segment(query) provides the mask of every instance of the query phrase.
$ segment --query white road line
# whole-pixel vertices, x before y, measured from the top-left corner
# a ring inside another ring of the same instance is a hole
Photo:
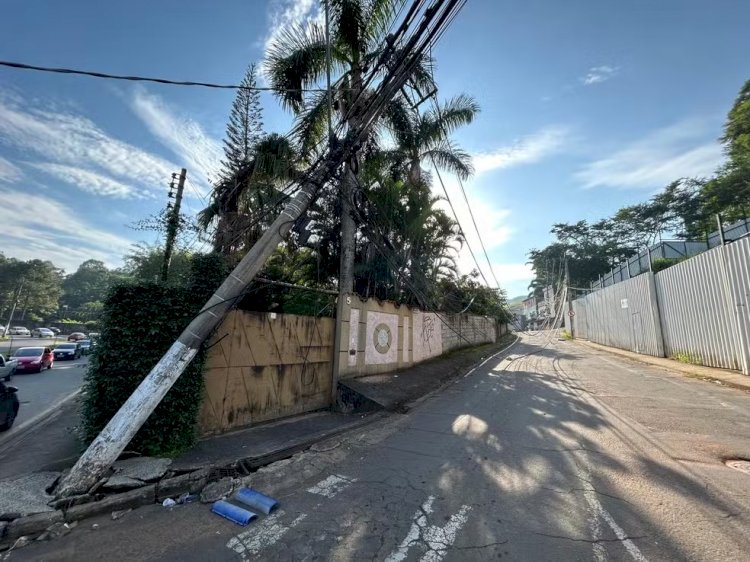
[[[351,478],[341,475],[330,475],[307,490],[308,493],[320,495],[328,498],[332,498],[356,481],[356,479]]]
[[[285,535],[289,529],[294,528],[307,517],[307,514],[301,514],[287,526],[283,525],[280,521],[286,513],[283,511],[279,511],[268,517],[258,524],[234,537],[227,542],[226,546],[237,553],[244,560],[249,560],[250,557],[258,555],[262,550],[273,545]]]
[[[617,523],[611,515],[600,503],[593,488],[587,488],[584,495],[590,510],[590,523],[596,521],[595,525],[592,529],[593,535],[595,539],[600,539],[598,518],[601,517],[611,529],[633,559],[638,562],[647,562],[647,560],[635,544],[628,538],[626,533]],[[606,551],[600,543],[593,544],[594,555],[597,560],[606,560]],[[591,482],[591,476],[588,470],[582,467],[574,460],[579,476],[583,482]]]
[[[406,559],[412,546],[420,542],[420,535],[423,542],[427,544],[429,550],[419,559],[423,562],[438,562],[444,558],[448,549],[455,541],[459,531],[466,524],[471,506],[463,505],[456,514],[452,515],[446,524],[441,527],[434,525],[429,525],[427,516],[433,513],[434,496],[429,496],[426,501],[422,504],[421,509],[414,514],[413,522],[409,531],[397,549],[386,558],[386,562],[401,562]]]

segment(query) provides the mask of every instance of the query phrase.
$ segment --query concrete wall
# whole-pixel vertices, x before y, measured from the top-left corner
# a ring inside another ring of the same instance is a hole
[[[205,391],[199,418],[199,428],[202,435],[219,433],[260,422],[289,416],[326,407],[331,404],[333,363],[333,349],[335,322],[332,318],[320,318],[234,310],[228,314],[211,340],[204,371]]]
[[[348,296],[342,307],[342,321],[338,345],[338,378],[342,379],[397,370],[440,355],[453,349],[496,341],[499,330],[494,320],[472,315],[450,315],[427,312],[373,299],[362,299],[357,296]]]

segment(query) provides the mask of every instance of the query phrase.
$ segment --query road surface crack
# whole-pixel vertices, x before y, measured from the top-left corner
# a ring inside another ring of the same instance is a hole
[[[623,542],[629,540],[634,540],[648,538],[644,535],[640,536],[623,536],[622,538],[600,539],[592,539],[572,537],[561,535],[557,535],[538,532],[532,532],[532,534],[552,538],[572,541],[575,542],[584,542],[594,544]]]

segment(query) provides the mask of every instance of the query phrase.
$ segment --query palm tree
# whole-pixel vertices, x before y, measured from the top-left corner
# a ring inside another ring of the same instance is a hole
[[[408,102],[402,97],[395,99],[388,107],[387,113],[391,133],[397,145],[394,149],[383,151],[383,158],[397,166],[403,166],[407,172],[410,183],[417,184],[422,176],[422,162],[427,159],[444,170],[455,174],[465,181],[473,172],[470,155],[458,147],[449,139],[449,135],[459,127],[471,123],[480,110],[476,101],[468,95],[459,95],[441,104],[436,102],[434,109],[420,113],[408,107]]]
[[[198,214],[198,224],[204,230],[208,230],[212,224],[217,223],[214,239],[214,251],[226,255],[237,255],[251,247],[279,212],[284,199],[278,188],[299,176],[299,157],[295,148],[287,138],[277,134],[271,134],[264,137],[252,147],[249,161],[234,174],[219,181],[214,188],[209,205]]]
[[[352,109],[362,96],[366,96],[364,77],[367,72],[380,58],[386,47],[385,38],[399,8],[404,4],[404,0],[328,0],[330,15],[330,49],[332,69],[338,76],[333,85],[337,115],[331,115],[347,128],[357,122]],[[299,138],[303,154],[310,155],[325,137],[326,126],[329,115],[325,91],[307,95],[303,90],[317,85],[326,76],[327,62],[327,48],[325,28],[313,21],[306,26],[291,26],[271,45],[265,65],[266,73],[283,106],[293,111],[297,116],[295,131]],[[341,201],[341,239],[340,290],[353,291],[354,271],[354,252],[356,228],[352,217],[351,198],[357,183],[358,166],[355,160],[347,162],[339,190]],[[431,83],[426,58],[424,64],[417,66],[411,77],[412,83],[424,86]],[[387,65],[383,65],[382,72],[387,71]]]

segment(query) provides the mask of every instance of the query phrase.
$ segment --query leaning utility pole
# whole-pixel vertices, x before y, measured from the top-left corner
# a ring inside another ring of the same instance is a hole
[[[565,324],[570,326],[570,335],[573,336],[573,313],[572,296],[570,278],[568,260],[566,255],[564,260],[565,274],[565,290],[564,294],[567,301],[568,314],[568,318]]]
[[[88,492],[100,479],[125,448],[188,365],[231,307],[246,293],[247,288],[276,248],[313,201],[319,188],[333,177],[343,163],[347,162],[367,135],[371,126],[382,115],[386,105],[407,81],[433,41],[463,6],[459,0],[435,0],[421,12],[421,20],[396,52],[397,41],[407,33],[419,14],[422,1],[413,0],[413,5],[396,31],[389,35],[386,41],[387,47],[370,70],[370,78],[387,71],[368,99],[358,99],[350,110],[358,116],[357,127],[348,131],[346,137],[299,180],[300,188],[273,223],[244,257],[105,427],[84,452],[55,492],[59,498]],[[385,63],[392,56],[390,64]]]
[[[172,175],[172,181],[170,184],[169,198],[175,197],[175,201],[173,206],[171,206],[171,213],[167,222],[167,233],[163,263],[162,262],[161,281],[166,282],[168,278],[168,274],[175,241],[178,233],[180,220],[180,210],[186,176],[186,169],[182,168],[179,176],[176,194],[173,194],[175,174]]]

